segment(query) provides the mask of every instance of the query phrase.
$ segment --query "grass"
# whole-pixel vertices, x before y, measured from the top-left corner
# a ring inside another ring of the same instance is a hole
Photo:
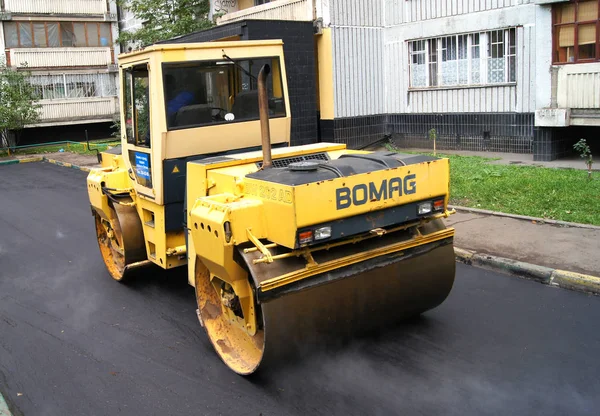
[[[600,225],[600,173],[593,174],[593,180],[588,181],[586,170],[565,169],[489,164],[492,159],[479,157],[452,155],[443,155],[450,159],[451,175],[451,204],[516,214],[573,222]]]
[[[117,140],[118,141],[103,141],[100,143],[90,142],[91,150],[89,150],[86,143],[66,143],[58,145],[51,145],[31,147],[18,149],[15,151],[11,151],[11,156],[42,154],[59,152],[62,148],[65,152],[69,152],[86,155],[95,155],[96,151],[93,149],[98,149],[100,151],[106,150],[107,146],[116,146],[121,142]],[[5,157],[9,156],[7,151],[4,149],[0,149],[0,157]]]

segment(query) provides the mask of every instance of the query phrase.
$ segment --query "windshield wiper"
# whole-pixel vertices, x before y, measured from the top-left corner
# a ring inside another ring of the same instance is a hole
[[[242,66],[227,55],[226,55],[224,50],[222,50],[223,54],[223,58],[232,63],[238,68],[242,71],[247,75],[253,79],[253,80],[258,81],[258,79],[251,73]]]

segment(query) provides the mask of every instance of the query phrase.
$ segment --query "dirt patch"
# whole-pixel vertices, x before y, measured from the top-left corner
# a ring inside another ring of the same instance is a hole
[[[45,158],[55,160],[65,163],[70,163],[77,166],[96,167],[100,166],[97,159],[96,155],[86,155],[68,152],[57,152],[55,153],[47,153],[39,156],[47,157]]]

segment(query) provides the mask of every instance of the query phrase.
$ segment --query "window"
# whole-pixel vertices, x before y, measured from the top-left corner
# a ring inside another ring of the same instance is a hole
[[[278,58],[263,58],[265,59],[211,61],[169,64],[163,65],[165,104],[168,130],[195,127],[214,124],[259,120],[258,104],[257,76],[264,63],[272,67],[267,83],[270,117],[281,117],[286,115],[279,62]]]
[[[40,75],[33,75],[29,77],[30,84],[34,87],[40,100],[69,99],[73,99],[93,97],[112,97],[117,95],[115,79],[113,75],[106,73],[97,73],[93,74],[62,74]]]
[[[573,0],[568,3],[556,4],[553,9],[553,15],[554,29],[553,36],[554,50],[553,59],[554,63],[570,63],[600,61],[600,0]]]
[[[412,88],[457,86],[484,85],[507,83],[512,83],[516,81],[516,30],[512,28],[479,33],[463,34],[409,42],[410,66],[410,84]]]
[[[138,66],[125,71],[124,78],[124,88],[125,94],[123,94],[124,104],[126,119],[126,131],[127,141],[138,146],[150,147],[151,142],[150,133],[150,105],[149,101],[150,89],[149,84],[148,71],[145,66]]]
[[[25,48],[34,47],[38,48],[55,47],[88,47],[103,46],[108,47],[112,44],[111,25],[107,23],[89,22],[85,23],[61,22],[5,22],[4,29],[7,48]]]
[[[255,6],[264,4],[269,3],[273,0],[254,0],[254,4]]]

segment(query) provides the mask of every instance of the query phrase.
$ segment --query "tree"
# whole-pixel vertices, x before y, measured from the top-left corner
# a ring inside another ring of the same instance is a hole
[[[29,82],[29,73],[24,71],[18,71],[7,67],[4,62],[0,62],[0,131],[1,147],[8,148],[16,146],[18,141],[18,133],[27,125],[36,123],[39,119],[39,110],[41,106],[37,102],[39,97],[35,89]]]
[[[119,5],[128,10],[142,23],[142,27],[133,31],[122,31],[117,40],[123,44],[134,44],[145,46],[164,40],[212,27],[213,23],[208,18],[210,6],[209,0],[118,0]]]
[[[592,153],[590,148],[585,139],[581,138],[577,143],[572,146],[576,151],[580,153],[580,157],[584,159],[588,170],[588,180],[592,180],[592,166],[594,162]]]

